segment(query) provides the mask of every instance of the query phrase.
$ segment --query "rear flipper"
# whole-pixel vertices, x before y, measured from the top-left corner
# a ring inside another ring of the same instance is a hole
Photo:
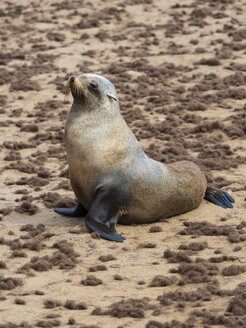
[[[105,187],[100,187],[97,191],[94,199],[90,209],[85,219],[85,223],[90,230],[99,233],[102,238],[113,241],[122,242],[126,239],[122,235],[118,234],[115,229],[115,226],[118,220],[118,213],[120,209],[120,199],[118,191],[114,187],[103,186]]]
[[[226,192],[214,189],[211,187],[207,187],[204,198],[209,201],[223,208],[233,208],[233,205],[230,203],[234,203],[234,199]]]
[[[83,217],[87,215],[88,211],[79,203],[78,204],[76,207],[72,208],[54,208],[54,211],[62,215],[70,217]]]

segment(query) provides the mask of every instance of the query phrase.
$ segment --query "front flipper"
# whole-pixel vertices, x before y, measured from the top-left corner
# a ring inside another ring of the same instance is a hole
[[[126,239],[122,235],[118,234],[115,229],[115,226],[118,220],[118,213],[120,209],[120,198],[119,193],[116,188],[107,186],[99,188],[96,193],[95,197],[93,201],[90,209],[85,219],[85,223],[90,230],[99,233],[102,238],[113,241],[122,242]]]
[[[62,215],[70,217],[83,217],[87,215],[88,211],[79,203],[78,204],[76,207],[72,208],[54,208],[54,211]]]
[[[204,198],[209,201],[223,208],[233,208],[233,206],[234,205],[230,204],[235,202],[233,198],[226,192],[217,190],[212,188],[213,187],[207,187]]]

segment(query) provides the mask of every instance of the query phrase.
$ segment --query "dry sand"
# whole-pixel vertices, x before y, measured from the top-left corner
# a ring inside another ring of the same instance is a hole
[[[246,219],[246,163],[245,159],[246,135],[246,67],[245,63],[246,41],[246,4],[244,0],[185,0],[177,2],[170,0],[83,1],[27,0],[2,0],[0,4],[0,106],[1,161],[0,312],[0,327],[69,327],[166,327],[246,327],[246,275],[245,271]],[[150,225],[116,227],[127,239],[122,245],[95,238],[84,227],[81,219],[64,218],[53,212],[53,206],[70,206],[75,202],[68,178],[66,155],[63,143],[64,124],[72,99],[64,104],[64,82],[71,74],[91,72],[103,75],[111,80],[118,90],[122,114],[149,155],[163,163],[186,159],[196,162],[206,174],[210,185],[231,192],[236,201],[234,209],[225,210],[205,201],[194,211]]]

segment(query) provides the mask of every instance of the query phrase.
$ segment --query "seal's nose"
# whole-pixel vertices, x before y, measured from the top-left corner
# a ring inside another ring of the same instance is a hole
[[[73,83],[75,79],[75,76],[71,76],[69,81],[71,82],[69,83]]]

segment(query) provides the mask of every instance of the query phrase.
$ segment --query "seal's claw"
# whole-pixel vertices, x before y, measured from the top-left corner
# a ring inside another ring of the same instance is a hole
[[[213,196],[211,196],[209,201],[223,208],[227,208],[227,206],[225,205],[220,201]]]
[[[122,242],[126,239],[120,234],[116,233],[116,231],[115,230],[109,231],[108,232],[104,231],[98,227],[97,227],[90,222],[91,221],[86,218],[85,219],[85,223],[86,225],[91,231],[99,233],[101,237],[107,240],[118,242]]]
[[[205,196],[204,198],[209,201],[223,208],[233,208],[233,206],[234,205],[230,204],[235,202],[233,198],[226,192],[217,190],[210,187],[207,187],[206,191]]]
[[[54,208],[54,210],[55,212],[65,216],[72,217],[84,217],[87,213],[87,212],[81,204],[79,204],[75,207],[71,208]]]
[[[223,199],[224,205],[225,205],[229,208],[233,208],[233,206],[227,196],[226,193],[222,192],[223,194],[224,195],[220,197]]]
[[[235,203],[235,201],[228,193],[223,191],[224,194],[231,203]]]

